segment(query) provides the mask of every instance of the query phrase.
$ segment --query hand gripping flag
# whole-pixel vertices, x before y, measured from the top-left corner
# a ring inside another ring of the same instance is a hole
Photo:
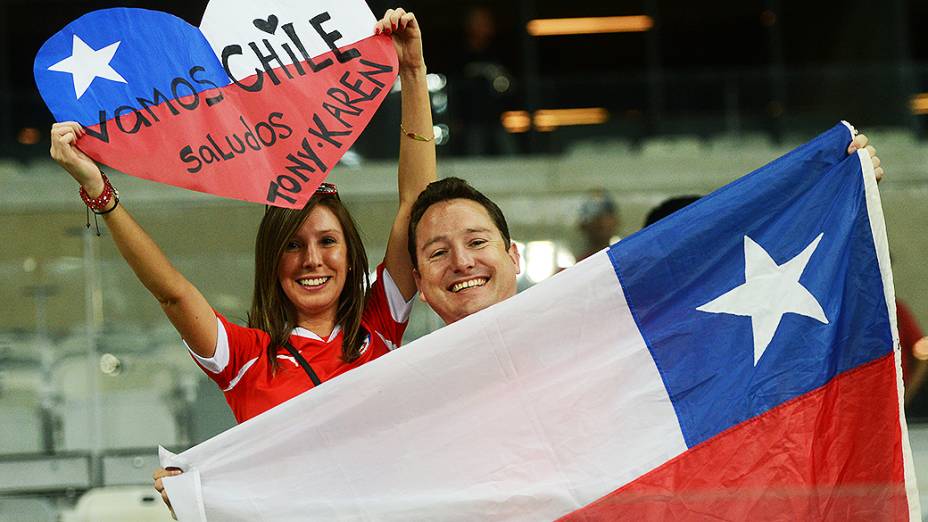
[[[169,13],[120,7],[92,12],[69,24],[46,42],[35,57],[34,74],[41,95],[58,121],[77,121],[88,130],[77,145],[93,159],[135,176],[226,197],[301,209],[328,172],[354,142],[389,91],[397,73],[397,58],[389,36],[372,36],[375,18],[362,0],[268,1],[214,0],[209,3],[199,30]]]
[[[849,128],[840,124],[802,147],[543,283],[308,392],[179,455],[163,454],[163,465],[178,465],[187,472],[164,481],[180,521],[223,520],[598,520],[919,520],[919,510],[901,397],[901,380],[892,283],[884,225],[872,165],[865,151],[848,156]]]

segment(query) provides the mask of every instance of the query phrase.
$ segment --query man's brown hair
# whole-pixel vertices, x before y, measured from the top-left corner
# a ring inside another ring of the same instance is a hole
[[[411,215],[408,227],[407,246],[410,257],[414,267],[418,269],[416,246],[416,229],[423,215],[432,205],[445,201],[456,199],[465,199],[474,201],[483,206],[501,234],[505,242],[506,250],[510,247],[511,239],[507,223],[501,210],[495,203],[464,180],[456,177],[449,177],[430,183],[418,197],[411,209]]]

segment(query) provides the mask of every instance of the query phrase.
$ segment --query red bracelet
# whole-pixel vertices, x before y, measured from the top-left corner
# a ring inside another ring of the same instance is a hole
[[[101,172],[102,178],[104,182],[104,188],[102,193],[96,198],[91,198],[82,185],[80,189],[80,195],[82,200],[90,210],[97,214],[101,214],[106,213],[105,209],[112,199],[115,199],[118,205],[118,192],[113,186],[106,175]]]

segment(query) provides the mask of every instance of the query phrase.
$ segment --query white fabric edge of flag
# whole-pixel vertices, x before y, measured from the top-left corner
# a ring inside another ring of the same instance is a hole
[[[196,468],[187,470],[182,458],[159,445],[159,460],[162,467],[179,467],[184,470],[183,474],[163,478],[162,483],[171,501],[171,505],[176,517],[179,522],[207,522],[199,472]]]
[[[330,381],[311,394],[304,394],[220,434],[176,456],[163,451],[162,466],[175,465],[198,475],[184,482],[173,481],[187,473],[172,478],[172,487],[164,481],[181,522],[206,520],[198,517],[204,513],[213,519],[224,514],[213,511],[216,505],[203,503],[222,501],[215,496],[220,488],[213,474],[220,466],[226,473],[240,462],[226,460],[222,446],[253,437],[268,426],[269,419],[287,419],[301,408],[315,404],[332,404],[331,397],[344,397],[362,409],[371,396],[381,396],[382,386],[358,386],[361,381],[370,384],[372,374],[383,373],[391,361],[405,360],[407,366],[431,362],[435,356],[433,351],[425,350],[424,338],[406,346],[395,355],[381,358]],[[649,440],[661,453],[642,453],[642,459],[626,458],[617,452],[609,453],[624,465],[609,468],[618,470],[616,474],[582,482],[564,481],[566,487],[549,496],[560,503],[545,502],[538,509],[545,514],[534,519],[553,519],[584,507],[656,468],[687,450],[677,417],[668,398],[665,406],[651,402],[640,404],[647,414],[637,417],[640,422],[626,422],[624,427],[632,432],[630,438],[624,433],[604,439],[629,447],[637,447],[635,435],[646,434]],[[494,339],[498,339],[503,350],[515,340],[524,339],[518,328],[503,329],[498,317],[500,313],[534,303],[529,312],[546,306],[539,293],[557,293],[557,280],[552,280],[447,327],[434,335],[444,335],[444,342],[458,342],[460,337],[470,337],[474,328],[482,326]],[[556,276],[562,286],[575,286],[584,281],[596,283],[596,291],[610,294],[619,308],[626,305],[624,292],[606,251],[583,261],[586,270],[578,271],[579,265]],[[541,370],[557,363],[554,359],[537,360],[537,351],[520,351],[525,357],[514,359],[510,357],[506,366],[509,372],[528,370],[538,373],[540,383],[550,381]],[[612,379],[614,386],[629,387],[642,380],[652,383],[656,396],[666,397],[666,389],[656,367],[649,373],[636,368],[627,379]],[[653,359],[643,339],[637,339],[612,359],[612,365],[624,365],[632,357],[653,363]],[[637,326],[629,314],[626,321],[613,321],[608,328],[589,333],[593,339],[600,339],[623,324],[637,333]],[[563,461],[556,458],[550,462],[560,478],[582,467],[578,465],[565,466]],[[175,500],[174,491],[180,488],[187,488],[183,507],[179,507],[180,500]],[[600,367],[602,363],[587,359],[590,363],[578,365],[576,371]],[[335,410],[325,406],[317,410],[318,418],[325,417]],[[611,353],[616,350],[611,344],[599,342],[602,351]],[[406,520],[386,511],[379,519]],[[305,440],[297,431],[288,433],[287,438]],[[510,513],[497,517],[518,520],[525,519]],[[646,433],[637,429],[637,423],[645,423],[649,429]],[[379,440],[381,449],[389,441],[381,433]],[[602,285],[600,277],[609,275],[610,285]],[[657,417],[667,420],[663,423],[642,420]],[[454,514],[443,517],[459,520],[468,519]],[[594,463],[603,468],[608,462],[601,460]],[[535,494],[539,488],[528,488],[528,494]],[[363,390],[345,395],[344,390]],[[395,424],[395,420],[387,419],[389,427]],[[308,516],[288,520],[305,520]],[[232,516],[227,520],[243,520]],[[668,443],[662,442],[664,437],[670,439]],[[562,355],[573,358],[569,352]],[[419,518],[443,518],[437,516]]]
[[[893,340],[893,349],[895,364],[900,428],[901,432],[905,487],[910,520],[921,520],[920,502],[913,459],[904,412],[904,391],[902,378],[901,355],[895,301],[895,296],[885,221],[882,210],[881,201],[872,161],[867,150],[858,150],[857,155],[861,165],[868,216],[882,280]],[[848,123],[842,121],[851,131],[851,140],[854,136],[853,129]]]

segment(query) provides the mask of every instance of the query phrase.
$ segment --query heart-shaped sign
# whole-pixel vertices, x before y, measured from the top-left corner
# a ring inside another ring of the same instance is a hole
[[[120,8],[95,11],[75,20],[48,40],[35,57],[34,74],[41,95],[57,120],[81,122],[87,132],[78,142],[80,149],[96,160],[128,174],[220,196],[300,209],[365,127],[389,91],[397,75],[397,58],[389,37],[372,35],[375,18],[363,0],[318,0],[313,2],[214,0],[209,3],[199,30],[173,15],[144,9]]]

